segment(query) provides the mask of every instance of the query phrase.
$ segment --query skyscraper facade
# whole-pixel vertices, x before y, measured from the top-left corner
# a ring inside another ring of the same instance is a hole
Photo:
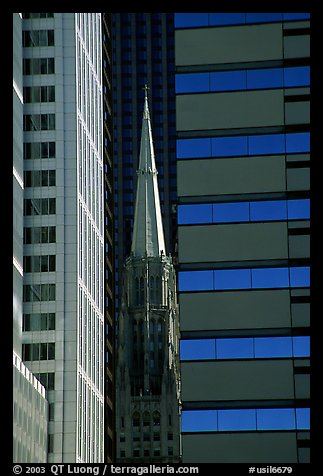
[[[115,257],[116,277],[116,305],[120,305],[121,295],[119,283],[125,258],[130,254],[132,236],[135,196],[137,159],[139,155],[142,112],[142,106],[144,99],[144,86],[147,82],[149,88],[148,95],[151,107],[151,119],[153,127],[161,205],[164,227],[166,247],[173,254],[174,237],[176,232],[176,215],[173,208],[176,200],[175,106],[174,59],[174,13],[112,13],[113,107],[114,126],[113,135],[115,214],[115,237],[116,253]]]
[[[14,131],[13,142],[13,462],[38,463],[47,461],[47,445],[48,405],[44,387],[23,363],[21,359],[22,347],[22,308],[23,286],[23,196],[24,192],[23,169],[23,103],[22,58],[22,13],[13,13],[13,127]]]
[[[178,462],[180,458],[180,389],[179,366],[179,326],[176,287],[176,277],[171,256],[167,256],[164,237],[150,119],[147,96],[145,96],[137,185],[132,246],[123,271],[122,290],[122,301],[118,319],[118,332],[116,382],[116,445],[117,451],[116,460],[123,463],[136,462]]]
[[[305,13],[182,13],[175,15],[176,105],[178,197],[178,279],[181,332],[182,424],[183,462],[309,463],[309,218],[309,175],[310,153],[309,128],[309,15]]]
[[[108,163],[103,157],[102,16],[94,13],[24,13],[22,23],[23,96],[23,187],[23,279],[22,360],[46,388],[49,405],[48,444],[48,462],[102,462],[104,458],[104,411],[105,329],[106,325],[104,276],[106,256],[105,247],[104,203],[105,179]]]

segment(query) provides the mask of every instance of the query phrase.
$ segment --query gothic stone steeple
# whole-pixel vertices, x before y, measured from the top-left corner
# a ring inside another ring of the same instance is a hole
[[[179,332],[178,309],[176,294],[176,277],[171,256],[166,255],[158,188],[147,93],[146,89],[143,115],[141,144],[138,173],[137,190],[132,247],[131,255],[126,260],[123,275],[122,304],[118,319],[118,343],[116,377],[117,461],[122,463],[131,462],[158,462],[163,463],[180,461],[180,387],[179,364]]]

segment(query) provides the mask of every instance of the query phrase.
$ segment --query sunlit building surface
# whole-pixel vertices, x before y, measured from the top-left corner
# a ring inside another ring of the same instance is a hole
[[[305,13],[180,13],[175,15],[176,100],[177,142],[179,298],[181,330],[182,426],[183,462],[309,463],[309,254],[309,174],[310,148],[309,125],[309,15]]]
[[[22,70],[22,13],[13,13],[13,127],[14,131],[13,142],[13,462],[20,463],[26,463],[47,462],[48,403],[46,398],[45,389],[32,373],[28,370],[21,360],[22,342],[22,305],[23,283],[23,195],[24,191],[23,170],[23,103]]]
[[[23,272],[22,309],[22,361],[46,389],[48,401],[48,462],[64,463],[69,462],[103,462],[104,456],[105,293],[104,276],[105,268],[104,185],[103,128],[102,45],[102,16],[96,13],[23,13],[21,41],[23,76],[20,92],[23,99],[23,137],[19,146],[23,160],[23,231],[23,259],[20,265]],[[21,166],[17,173],[22,176]]]

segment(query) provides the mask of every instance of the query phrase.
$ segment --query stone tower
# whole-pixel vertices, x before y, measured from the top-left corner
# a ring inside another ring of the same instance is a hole
[[[136,462],[176,463],[180,461],[180,385],[179,362],[179,329],[178,308],[176,294],[176,277],[171,256],[166,255],[156,169],[146,87],[143,117],[135,212],[131,255],[126,260],[123,276],[122,303],[118,320],[116,383],[116,458],[119,463]]]

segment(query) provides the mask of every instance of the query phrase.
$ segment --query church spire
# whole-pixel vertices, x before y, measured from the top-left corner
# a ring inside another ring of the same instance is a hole
[[[148,86],[145,84],[145,94],[140,151],[137,185],[137,186],[132,245],[131,251],[135,257],[146,256],[158,256],[162,253],[166,254],[161,211],[158,187],[157,176],[152,137],[152,133],[148,103],[148,95],[147,97]]]

